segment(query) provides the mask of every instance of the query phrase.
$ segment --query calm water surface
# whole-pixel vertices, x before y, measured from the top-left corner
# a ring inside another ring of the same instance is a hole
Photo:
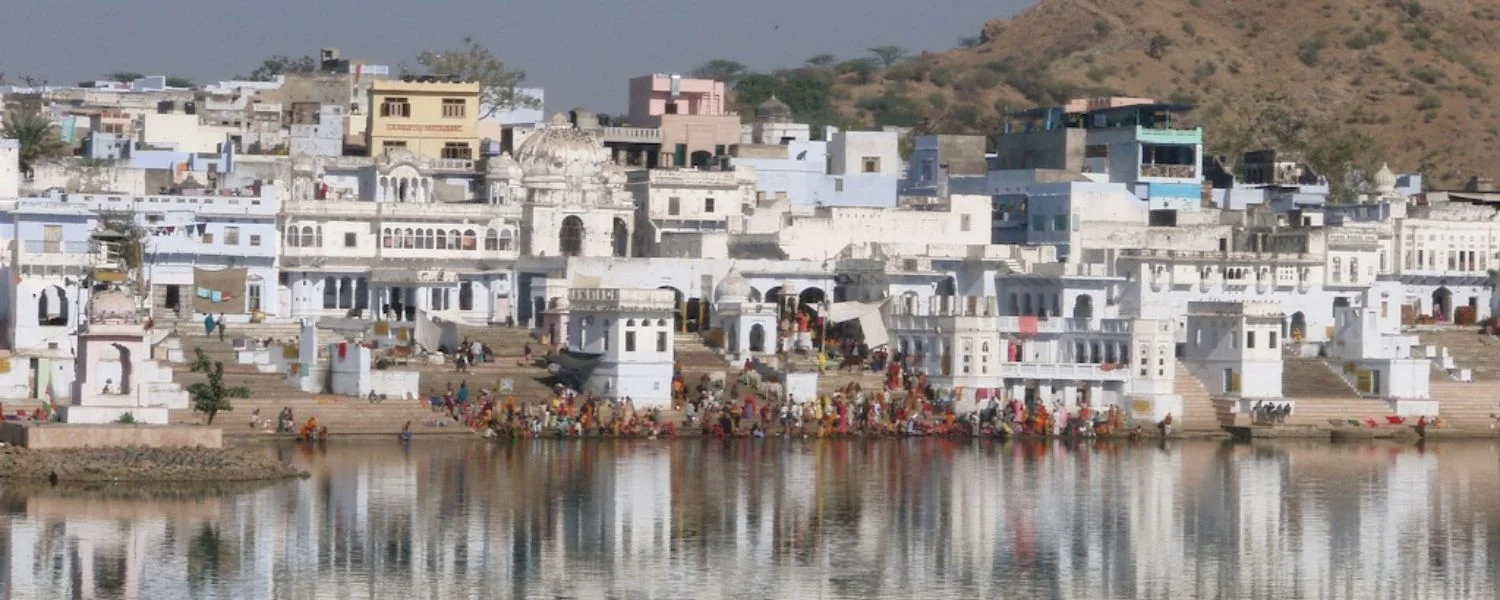
[[[393,443],[332,444],[326,449],[264,447],[311,470],[308,480],[206,494],[171,488],[83,490],[0,484],[0,598],[746,598],[1495,598],[1500,590],[1500,447],[1493,443],[1451,443],[1429,446],[1294,444],[1240,445],[1212,442],[1097,446],[1009,445],[928,440],[703,442],[530,441],[503,443],[416,441],[408,451]]]

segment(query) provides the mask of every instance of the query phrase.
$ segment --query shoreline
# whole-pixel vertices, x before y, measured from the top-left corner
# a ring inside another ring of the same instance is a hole
[[[81,484],[104,483],[174,483],[235,484],[269,482],[308,477],[307,471],[241,448],[164,448],[122,447],[50,449],[31,449],[14,446],[0,447],[0,480],[15,482],[32,482]]]

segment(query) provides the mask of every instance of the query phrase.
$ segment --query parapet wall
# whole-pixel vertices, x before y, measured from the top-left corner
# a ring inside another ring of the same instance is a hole
[[[0,442],[10,445],[38,449],[125,447],[170,448],[223,448],[222,429],[215,427],[177,425],[161,426],[135,425],[84,425],[49,423],[45,424],[0,422]]]

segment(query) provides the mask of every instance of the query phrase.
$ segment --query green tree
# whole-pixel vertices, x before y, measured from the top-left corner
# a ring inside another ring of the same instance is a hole
[[[305,55],[299,58],[292,58],[282,55],[274,55],[264,61],[247,75],[236,75],[236,79],[255,81],[274,81],[278,75],[312,73],[316,71],[318,64],[316,59],[309,55]]]
[[[195,359],[191,366],[192,371],[206,374],[208,383],[201,382],[190,385],[188,390],[194,401],[194,409],[208,414],[207,424],[211,425],[217,413],[221,411],[233,411],[230,398],[248,398],[251,390],[242,386],[227,387],[223,382],[223,366],[221,361],[212,361],[201,348],[195,348]]]
[[[122,71],[109,74],[107,77],[111,80],[121,83],[129,83],[134,81],[143,77],[143,75],[139,73]]]
[[[808,58],[804,63],[810,67],[820,69],[825,69],[836,63],[838,59],[835,55],[827,53],[820,53]]]
[[[182,76],[173,75],[165,77],[165,83],[168,87],[183,88],[192,88],[197,86],[192,79]]]
[[[4,138],[18,140],[20,147],[19,167],[22,173],[29,176],[36,164],[65,156],[68,152],[68,147],[61,139],[51,120],[41,115],[39,111],[13,111],[6,116],[2,131]]]
[[[479,116],[481,120],[498,112],[515,108],[535,108],[541,105],[539,100],[521,91],[519,87],[526,77],[523,70],[507,68],[505,64],[485,48],[466,35],[458,48],[441,51],[426,50],[417,55],[416,62],[430,74],[457,77],[465,81],[478,81],[481,86],[481,104],[484,108]]]
[[[735,101],[742,114],[750,114],[754,108],[778,92],[778,90],[783,84],[781,79],[773,75],[758,73],[753,73],[742,78],[734,85]]]
[[[710,79],[723,82],[728,86],[733,86],[738,80],[749,72],[748,67],[740,62],[726,59],[713,59],[701,64],[688,73],[694,77]]]
[[[874,72],[879,66],[876,60],[871,58],[861,58],[842,61],[835,66],[835,71],[841,74],[852,74],[854,79],[855,83],[862,84],[869,82]]]
[[[982,42],[982,36],[965,36],[967,37],[962,37],[958,40],[958,44],[961,48],[970,49],[978,47]]]
[[[907,50],[901,47],[892,45],[886,45],[882,46],[874,47],[868,49],[880,62],[883,67],[888,68],[900,61],[903,58],[907,56]]]

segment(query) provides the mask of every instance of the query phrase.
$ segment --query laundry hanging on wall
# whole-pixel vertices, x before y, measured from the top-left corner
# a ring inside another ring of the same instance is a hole
[[[248,268],[232,268],[217,270],[194,268],[194,284],[196,288],[193,301],[193,311],[204,314],[223,313],[245,313],[244,303],[235,301],[242,296],[247,286]]]

